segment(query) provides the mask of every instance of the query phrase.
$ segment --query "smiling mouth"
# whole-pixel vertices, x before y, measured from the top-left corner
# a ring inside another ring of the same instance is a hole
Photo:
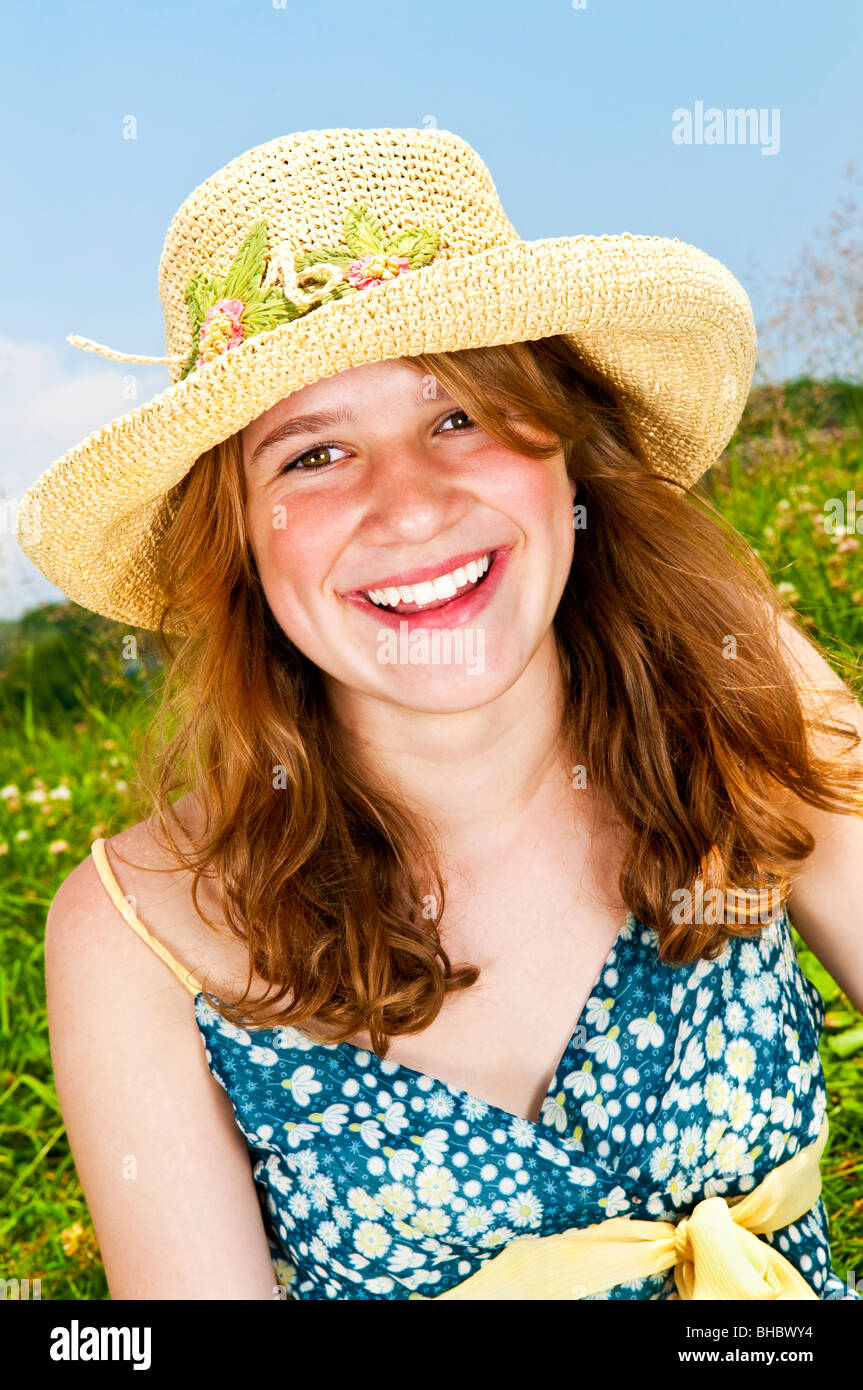
[[[409,614],[445,607],[455,598],[459,598],[481,585],[493,563],[496,551],[489,552],[433,580],[420,582],[410,585],[389,586],[382,588],[358,591],[370,604],[389,612]]]

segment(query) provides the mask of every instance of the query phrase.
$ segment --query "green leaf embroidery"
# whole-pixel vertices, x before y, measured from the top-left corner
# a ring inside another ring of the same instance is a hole
[[[331,262],[346,269],[357,258],[347,247],[339,248],[324,248],[306,252],[296,252],[294,259],[294,268],[296,272],[323,261]]]
[[[331,271],[322,268],[325,262],[343,271],[365,254],[405,256],[411,269],[430,263],[437,251],[441,235],[439,229],[407,227],[387,240],[376,215],[360,204],[353,202],[344,218],[344,244],[334,247],[317,247],[294,255],[294,274],[306,272],[304,289],[313,290],[318,283],[322,293],[311,303],[291,301],[283,290],[272,286],[265,289],[262,284],[267,258],[267,230],[265,221],[256,222],[234,258],[223,282],[203,270],[189,278],[185,291],[193,345],[180,374],[180,380],[185,379],[198,363],[200,334],[208,313],[221,299],[239,299],[243,305],[241,321],[244,340],[305,315],[320,305],[357,292],[346,278],[330,280]],[[321,273],[316,275],[313,268],[322,265]]]
[[[236,298],[244,300],[251,290],[259,286],[263,274],[266,255],[266,224],[259,220],[254,226],[232,262],[222,286],[221,298]]]
[[[244,313],[242,321],[244,334],[244,339],[291,321],[300,315],[303,310],[282,297],[281,301],[275,300],[248,307]]]
[[[180,373],[180,380],[185,379],[195,366],[198,358],[198,344],[196,339],[195,344]]]
[[[437,251],[440,239],[440,233],[437,229],[415,228],[408,228],[397,234],[386,243],[385,250],[386,254],[406,256],[412,268],[427,264],[432,260]]]
[[[207,311],[221,298],[221,286],[219,281],[205,272],[199,272],[187,282],[185,294],[186,301],[189,307],[192,332],[192,336],[196,340]]]
[[[349,209],[344,220],[344,237],[347,247],[358,257],[364,254],[377,253],[382,250],[384,237],[382,226],[372,212],[355,202]]]

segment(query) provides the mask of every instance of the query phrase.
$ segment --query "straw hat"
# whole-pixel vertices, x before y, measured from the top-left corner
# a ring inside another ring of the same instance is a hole
[[[508,219],[483,160],[462,138],[444,129],[316,129],[287,135],[247,151],[193,190],[169,226],[158,271],[166,322],[166,357],[140,357],[72,336],[71,343],[119,361],[162,361],[170,366],[171,384],[146,403],[100,428],[53,463],[22,498],[16,521],[17,542],[37,567],[70,598],[95,612],[144,628],[156,628],[163,603],[155,551],[170,514],[165,494],[182,480],[199,456],[300,387],[365,362],[565,335],[620,389],[653,469],[688,487],[717,459],[742,415],[754,367],[755,329],[747,293],[720,261],[676,239],[625,234],[522,240]]]

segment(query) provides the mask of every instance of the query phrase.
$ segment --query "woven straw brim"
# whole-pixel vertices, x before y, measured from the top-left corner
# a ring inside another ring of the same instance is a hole
[[[200,455],[303,386],[363,363],[568,334],[587,359],[624,393],[626,409],[652,467],[688,487],[717,459],[741,418],[754,368],[756,337],[749,299],[731,272],[712,256],[677,240],[623,234],[520,241],[467,257],[438,261],[366,291],[321,306],[300,319],[254,337],[207,363],[136,409],[102,427],[54,462],[23,497],[16,522],[18,544],[39,569],[70,598],[91,610],[139,628],[156,628],[163,604],[157,568],[157,545],[165,524],[164,495],[184,477]]]

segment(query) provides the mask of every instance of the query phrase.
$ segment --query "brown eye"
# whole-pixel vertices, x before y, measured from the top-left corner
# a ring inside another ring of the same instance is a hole
[[[442,423],[440,428],[442,431],[450,420],[460,420],[466,423],[456,425],[456,430],[460,430],[474,425],[474,423],[464,410],[460,408],[451,412]]]
[[[288,461],[279,471],[279,475],[292,471],[319,471],[333,463],[339,461],[331,458],[333,450],[343,452],[338,445],[318,445]]]
[[[299,466],[312,468],[322,466],[330,461],[328,457],[329,451],[329,446],[320,446],[303,455],[296,461]]]

